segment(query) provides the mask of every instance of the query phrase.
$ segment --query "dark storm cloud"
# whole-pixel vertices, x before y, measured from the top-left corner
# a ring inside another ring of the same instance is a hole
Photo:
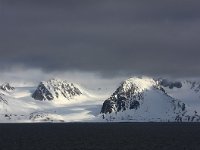
[[[28,68],[40,68],[46,71],[61,71],[78,70],[99,72],[105,75],[111,75],[122,72],[126,74],[136,73],[141,74],[178,76],[200,76],[200,8],[200,1],[196,0],[169,0],[163,1],[157,0],[120,1],[116,0],[110,1],[90,1],[74,0],[68,1],[54,0],[17,0],[1,0],[0,31],[0,68],[4,69],[17,64],[21,64]]]

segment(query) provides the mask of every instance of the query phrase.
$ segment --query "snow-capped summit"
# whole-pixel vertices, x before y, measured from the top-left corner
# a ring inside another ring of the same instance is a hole
[[[82,93],[78,87],[74,84],[72,83],[68,83],[68,82],[64,80],[64,81],[56,79],[49,79],[51,80],[41,82],[38,86],[34,93],[33,93],[32,97],[36,100],[47,100],[62,99],[66,99],[68,100],[76,96],[78,96],[82,94]]]
[[[0,88],[2,90],[8,92],[12,91],[16,88],[12,87],[9,83],[5,83],[1,85]]]
[[[118,88],[119,92],[127,92],[131,89],[133,89],[137,91],[137,92],[141,92],[143,91],[151,88],[157,84],[156,81],[151,78],[147,77],[143,76],[145,77],[132,77],[128,79],[123,82],[122,83],[120,87]],[[138,87],[137,88],[137,89],[134,88]]]
[[[192,122],[194,119],[199,119],[199,116],[193,111],[189,115],[186,104],[168,95],[162,87],[158,81],[151,78],[145,77],[134,77],[124,81],[111,96],[111,97],[106,100],[103,104],[101,112],[106,120],[113,121],[120,121],[124,120],[126,121],[130,120],[139,121],[190,121],[193,116]]]

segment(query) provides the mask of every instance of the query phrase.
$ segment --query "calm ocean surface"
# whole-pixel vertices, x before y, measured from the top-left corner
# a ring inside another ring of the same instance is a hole
[[[36,123],[34,124],[0,124],[0,149],[3,150],[68,150],[106,150],[104,149],[113,150],[200,150],[200,123],[64,123],[60,124],[60,123],[55,124],[51,123]]]

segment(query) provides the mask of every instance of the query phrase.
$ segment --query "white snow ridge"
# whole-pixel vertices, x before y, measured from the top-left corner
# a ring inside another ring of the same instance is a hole
[[[41,82],[37,87],[13,87],[7,83],[0,86],[0,122],[113,122],[111,121],[118,122],[196,122],[200,120],[199,112],[200,110],[200,86],[199,82],[189,81],[172,81],[165,79],[155,79],[148,77],[132,77],[122,82],[110,97],[106,92],[102,91],[88,90],[77,84],[55,79]]]

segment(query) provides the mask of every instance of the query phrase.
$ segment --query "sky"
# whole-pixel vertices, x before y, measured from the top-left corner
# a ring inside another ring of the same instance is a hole
[[[85,82],[94,77],[105,80],[120,79],[134,75],[167,76],[175,78],[199,77],[200,73],[200,15],[200,0],[167,0],[163,1],[159,0],[103,0],[99,1],[95,0],[19,0],[0,0],[0,74],[1,80],[16,80],[23,79],[31,82],[35,82],[50,76],[59,75],[63,74],[62,78],[79,78],[79,80],[85,75]]]

